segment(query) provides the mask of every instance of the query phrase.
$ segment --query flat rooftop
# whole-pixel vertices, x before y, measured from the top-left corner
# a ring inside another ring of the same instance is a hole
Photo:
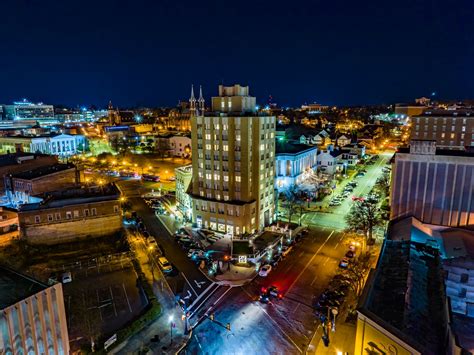
[[[428,116],[433,117],[473,117],[474,119],[474,111],[472,110],[467,110],[463,109],[459,110],[451,110],[435,109],[431,109],[427,108],[422,114],[412,117],[424,117]]]
[[[49,287],[48,286],[27,276],[5,267],[0,266],[0,310],[4,309]]]
[[[386,240],[375,273],[371,277],[361,302],[362,307],[358,310],[422,353],[443,353],[445,329],[447,322],[444,306],[446,301],[444,293],[444,280],[437,250],[415,242]]]
[[[39,167],[28,171],[18,173],[12,175],[12,177],[27,180],[31,180],[50,175],[55,173],[75,168],[74,164],[62,164],[58,163],[50,166]]]
[[[293,143],[278,141],[280,140],[276,139],[275,150],[276,155],[282,154],[293,154],[295,155],[306,151],[310,151],[312,150],[316,151],[318,149],[314,146],[310,146],[302,144]]]
[[[435,154],[435,155],[440,156],[449,156],[470,157],[474,157],[474,149],[469,148],[469,149],[464,150],[454,149],[441,149],[437,148]],[[411,154],[410,153],[410,147],[399,147],[397,151],[397,153]]]
[[[66,206],[81,204],[116,200],[120,198],[120,191],[114,183],[102,186],[95,186],[83,188],[73,188],[46,193],[44,197],[44,201],[37,203],[27,204],[21,205],[19,212],[24,212],[55,208],[60,208]]]
[[[285,236],[281,233],[277,233],[269,231],[265,231],[254,239],[253,239],[252,243],[256,251],[259,251],[264,249],[275,244],[277,242]]]
[[[0,167],[20,164],[20,162],[18,161],[24,160],[22,161],[34,160],[36,157],[47,156],[46,154],[38,154],[32,153],[16,152],[18,153],[8,154],[4,154],[0,155]]]

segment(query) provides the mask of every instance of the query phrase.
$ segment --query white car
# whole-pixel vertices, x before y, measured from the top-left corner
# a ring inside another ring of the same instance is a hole
[[[203,250],[197,249],[190,249],[188,252],[188,257],[191,258],[195,256],[196,257],[204,257],[205,253]]]
[[[67,272],[63,274],[62,275],[62,279],[61,279],[63,284],[72,282],[72,277],[71,272]]]
[[[272,269],[271,265],[265,265],[261,267],[259,272],[259,276],[264,277],[268,276]]]

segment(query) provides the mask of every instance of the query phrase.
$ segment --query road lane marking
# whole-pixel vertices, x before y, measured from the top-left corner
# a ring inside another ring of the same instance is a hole
[[[126,298],[130,313],[132,313],[132,309],[129,301],[129,299],[123,282],[122,285],[124,292]]]
[[[334,249],[337,249],[338,245],[339,247],[340,242],[338,242],[334,247]]]
[[[323,247],[331,237],[334,233],[334,229],[329,235],[322,245],[321,245],[313,256],[308,262],[295,279],[288,289],[287,292],[290,292],[291,289],[301,276],[306,270],[313,261]]]
[[[311,284],[309,285],[313,286],[313,285],[318,278],[318,275],[316,275],[313,280]]]
[[[194,335],[195,338],[197,342],[200,349],[202,350],[202,347],[198,338],[197,335]]]
[[[303,352],[298,346],[295,342],[280,326],[268,313],[261,305],[257,303],[256,306],[257,307],[261,309],[267,316],[276,326],[281,332],[296,348],[299,352],[299,353],[303,353]],[[243,288],[242,289],[248,296],[251,300],[253,300],[252,296]]]
[[[324,261],[323,266],[325,266],[327,262],[328,262],[330,258],[328,257],[327,256],[325,263]]]
[[[189,281],[186,277],[184,273],[182,271],[181,273],[187,283],[191,288],[194,293],[195,293],[196,297],[198,297],[198,293],[195,290]]]

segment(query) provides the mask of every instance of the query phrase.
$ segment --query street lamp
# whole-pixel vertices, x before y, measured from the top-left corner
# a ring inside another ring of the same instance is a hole
[[[170,328],[170,345],[172,344],[173,340],[172,336],[173,322],[173,315],[171,315],[169,316]]]

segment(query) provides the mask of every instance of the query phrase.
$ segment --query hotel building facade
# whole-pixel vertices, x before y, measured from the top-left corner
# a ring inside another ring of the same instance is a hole
[[[273,222],[274,216],[275,127],[276,121],[274,116],[261,115],[256,112],[255,98],[250,96],[248,88],[235,85],[231,87],[219,86],[219,97],[212,97],[212,112],[204,114],[204,103],[201,95],[197,101],[192,93],[190,101],[192,115],[191,119],[192,131],[192,177],[191,194],[193,209],[193,221],[197,226],[237,236],[246,233],[251,233],[261,230],[265,226]],[[195,107],[198,102],[199,108]]]

